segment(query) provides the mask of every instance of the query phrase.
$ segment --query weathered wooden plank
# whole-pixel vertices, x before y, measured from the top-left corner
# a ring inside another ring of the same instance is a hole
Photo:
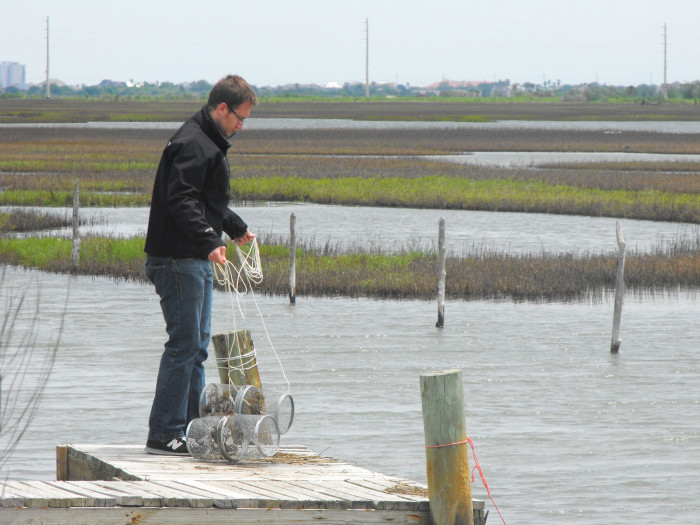
[[[249,492],[246,492],[223,481],[215,480],[200,481],[200,483],[207,486],[210,490],[222,492],[224,498],[230,502],[235,508],[256,508],[256,495]],[[232,508],[227,506],[219,508]],[[190,484],[190,479],[185,482]]]
[[[328,497],[310,490],[306,490],[300,487],[285,481],[273,480],[259,480],[261,481],[229,482],[226,486],[235,486],[239,493],[245,491],[249,494],[255,494],[258,499],[263,498],[267,501],[278,502],[277,506],[287,505],[290,508],[318,508],[319,501],[335,501],[338,499]],[[214,491],[215,488],[211,482],[207,482],[206,486]],[[300,506],[299,503],[305,504]]]
[[[214,482],[197,480],[188,480],[186,481],[172,481],[171,483],[190,486],[199,489],[208,491],[220,498],[223,498],[233,500],[240,500],[248,497],[242,493],[223,486]],[[164,480],[160,480],[161,483],[168,483]]]
[[[99,506],[92,495],[87,494],[83,491],[78,491],[73,487],[61,481],[52,482],[36,482],[39,483],[43,483],[47,489],[52,489],[57,492],[55,497],[63,499],[67,501],[67,506],[74,507],[90,507]]]
[[[400,480],[389,478],[385,478],[357,479],[349,478],[346,482],[355,484],[372,489],[397,498],[415,501],[427,500],[427,487],[407,480]],[[401,487],[406,491],[411,490],[417,493],[402,492]],[[425,491],[426,495],[417,494],[420,491]]]
[[[196,523],[211,525],[278,525],[286,523],[297,525],[318,525],[318,523],[330,523],[337,525],[430,525],[428,513],[421,511],[406,513],[376,510],[290,509],[220,509],[156,508],[146,508],[130,509],[117,507],[105,508],[60,508],[50,509],[44,508],[0,509],[0,523],[10,525],[35,525],[39,523],[50,523],[54,525],[120,525],[127,523],[146,523],[150,525],[189,525]]]
[[[340,481],[336,480],[329,480],[320,479],[310,481],[307,485],[315,490],[329,494],[348,500],[358,500],[372,502],[376,501],[384,496],[390,496],[390,495],[349,483],[345,480]]]
[[[165,499],[164,506],[187,506],[195,508],[213,507],[213,499],[218,499],[216,494],[183,484],[171,483],[165,480],[159,480],[161,481],[133,482],[142,486],[146,489],[155,494],[162,494]]]
[[[208,508],[213,506],[213,499],[210,495],[206,497],[202,497],[187,490],[179,490],[158,484],[157,482],[143,481],[133,481],[122,485],[129,485],[123,489],[131,495],[137,495],[141,497],[143,502],[143,506],[177,507]],[[121,487],[117,485],[116,489],[119,490]]]
[[[289,495],[282,493],[284,492],[278,489],[274,489],[273,483],[268,481],[263,483],[268,489],[268,486],[273,488],[274,492],[276,493],[276,497],[283,499],[298,499],[298,495],[290,494]],[[255,489],[257,488],[256,483],[246,482],[246,485]],[[215,487],[211,487],[212,489]]]
[[[221,508],[232,509],[237,508],[239,501],[247,499],[242,494],[195,480],[191,480],[187,482],[159,480],[157,483],[165,484],[176,488],[182,486],[188,487],[194,490],[200,490],[202,495],[208,495],[212,500],[212,506],[216,508]]]
[[[267,486],[263,483],[258,483],[248,480],[244,481],[237,480],[228,482],[233,488],[234,487],[242,492],[250,494],[256,498],[263,499],[272,500],[272,501],[280,499],[280,492],[273,487]]]
[[[415,501],[392,494],[347,482],[340,483],[321,480],[313,480],[305,483],[312,489],[319,492],[323,492],[329,495],[344,499],[351,502],[351,508],[364,508],[388,510],[403,510],[410,511],[419,509],[421,501]],[[427,503],[426,499],[423,503]]]
[[[198,479],[273,479],[288,479],[293,480],[316,479],[336,479],[341,480],[350,478],[367,479],[377,478],[382,479],[386,478],[384,474],[375,473],[366,469],[345,464],[339,464],[299,465],[252,463],[231,466],[227,469],[217,472],[212,469],[205,469],[198,472]],[[154,479],[164,473],[154,473],[147,478]]]
[[[117,506],[134,507],[139,507],[143,506],[150,507],[160,507],[160,499],[149,494],[145,495],[133,487],[131,482],[127,483],[97,480],[93,481],[95,487],[101,487],[110,491],[114,496]]]
[[[381,480],[375,479],[369,480],[366,479],[362,480],[346,480],[351,484],[357,484],[364,487],[371,488],[385,494],[384,498],[377,502],[377,508],[386,510],[394,508],[403,509],[406,505],[395,504],[394,501],[410,501],[414,503],[409,508],[424,510],[429,510],[429,501],[426,495],[421,494],[420,492],[427,491],[426,487],[406,480],[389,479]],[[419,493],[407,493],[402,491],[415,491]]]
[[[342,485],[344,490],[348,490],[351,495],[356,495],[364,497],[369,497],[376,501],[385,501],[389,500],[406,501],[415,501],[417,498],[406,494],[392,492],[388,492],[383,488],[379,488],[372,484],[372,480],[358,479],[351,478],[344,481]],[[325,483],[328,483],[328,480],[320,480]],[[427,500],[427,497],[424,498],[420,497],[417,499],[423,499]]]
[[[332,498],[342,501],[344,501],[348,509],[374,509],[375,507],[373,502],[368,499],[349,497],[346,491],[338,490],[337,487],[329,488],[318,484],[318,480],[310,481],[306,480],[304,483],[309,489]]]
[[[68,490],[91,498],[95,507],[107,507],[116,506],[116,497],[108,491],[100,487],[89,481],[59,481],[50,483],[54,484],[59,483]]]
[[[315,501],[339,501],[341,498],[335,498],[312,490],[300,483],[278,480],[267,480],[263,481],[246,481],[247,484],[257,487],[264,487],[279,494],[280,499],[294,500],[306,502]]]
[[[51,486],[47,482],[37,481],[19,481],[16,486],[18,490],[25,488],[29,494],[35,495],[31,504],[24,503],[28,506],[41,506],[54,507],[89,506],[85,504],[93,501],[86,501],[86,497],[82,500],[76,495]]]
[[[27,493],[20,490],[15,487],[17,482],[7,481],[4,482],[0,481],[0,493],[1,507],[6,508],[19,507],[26,506]]]
[[[282,508],[315,509],[331,509],[340,510],[349,508],[347,502],[332,498],[328,498],[319,494],[314,494],[312,498],[302,499],[287,501],[270,498],[266,498],[260,495],[260,490],[253,486],[236,481],[217,481],[206,481],[207,485],[231,489],[240,493],[246,493],[250,495],[247,501],[241,500],[236,501],[238,508],[269,508],[267,507]]]

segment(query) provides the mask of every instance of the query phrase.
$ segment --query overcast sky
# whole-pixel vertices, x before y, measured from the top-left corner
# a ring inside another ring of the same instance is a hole
[[[700,0],[249,0],[245,2],[233,0],[0,0],[0,60],[25,63],[27,83],[43,82],[46,68],[46,20],[49,16],[50,76],[70,84],[94,85],[104,79],[173,82],[205,80],[213,83],[227,73],[238,73],[257,86],[292,83],[365,82],[366,24],[369,20],[369,80],[422,86],[445,79],[491,81],[503,79],[519,82],[576,84],[590,82],[615,85],[660,84],[664,79],[664,23],[667,31],[667,78],[669,82],[700,80]]]

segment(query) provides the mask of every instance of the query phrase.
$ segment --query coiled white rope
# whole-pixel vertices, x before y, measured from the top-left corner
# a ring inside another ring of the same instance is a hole
[[[250,248],[245,251],[236,244],[236,251],[240,265],[238,269],[232,261],[227,260],[225,264],[213,263],[213,271],[215,280],[221,285],[229,296],[230,310],[230,325],[232,332],[236,334],[236,308],[241,314],[242,319],[246,319],[246,313],[239,297],[250,293],[257,310],[267,340],[274,354],[287,385],[287,394],[291,387],[278,354],[271,339],[253,289],[253,284],[260,284],[263,280],[263,273],[258,243],[255,237],[250,243]],[[255,347],[249,352],[240,356],[240,365],[235,367],[242,372],[257,365]],[[217,362],[226,362],[229,367],[231,355],[227,358],[218,358]]]

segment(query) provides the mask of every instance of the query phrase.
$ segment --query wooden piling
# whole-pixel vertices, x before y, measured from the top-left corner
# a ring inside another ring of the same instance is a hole
[[[626,252],[626,244],[624,240],[621,223],[617,220],[616,225],[616,232],[618,247],[618,255],[616,279],[615,302],[613,320],[613,329],[610,353],[618,353],[621,343],[620,334],[621,314],[625,290],[624,277],[624,271]]]
[[[445,282],[446,276],[445,261],[446,257],[445,234],[445,222],[444,218],[440,218],[439,223],[439,229],[438,248],[439,252],[438,269],[438,319],[435,326],[441,329],[444,325],[445,292]]]
[[[259,374],[250,330],[240,330],[235,332],[226,332],[213,335],[211,339],[215,352],[221,384],[247,385],[262,388]]]
[[[290,261],[289,284],[289,294],[290,304],[295,304],[296,288],[296,278],[295,274],[296,258],[296,243],[295,228],[296,218],[294,212],[290,216]]]
[[[56,465],[57,481],[68,481],[68,447],[64,445],[62,446],[56,446]]]
[[[468,453],[461,370],[447,370],[420,375],[421,395],[425,439],[427,476],[431,518],[433,525],[474,525],[474,513],[469,475]]]
[[[73,270],[77,269],[79,262],[80,247],[79,224],[79,184],[78,179],[75,179],[74,186],[73,202],[72,221],[72,264]]]

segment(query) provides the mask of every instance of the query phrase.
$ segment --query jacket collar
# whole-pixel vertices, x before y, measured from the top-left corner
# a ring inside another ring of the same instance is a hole
[[[219,130],[207,109],[205,105],[200,111],[193,116],[193,118],[198,124],[204,132],[217,146],[221,151],[225,153],[231,145],[231,144],[223,135]]]

